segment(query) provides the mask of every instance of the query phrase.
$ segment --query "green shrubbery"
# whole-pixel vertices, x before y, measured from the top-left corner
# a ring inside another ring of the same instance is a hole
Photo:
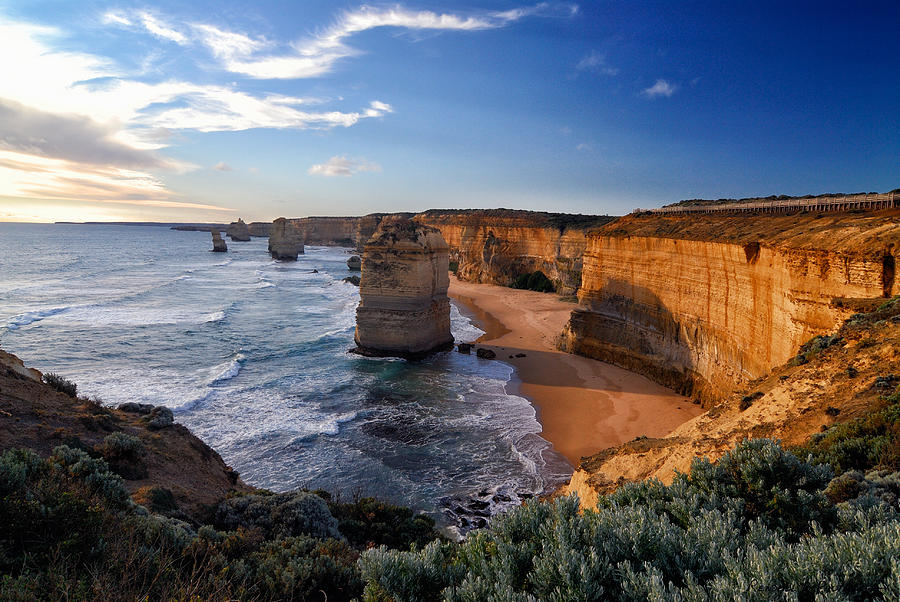
[[[553,292],[555,288],[552,281],[541,271],[536,271],[531,273],[518,276],[511,286],[513,288],[530,290],[540,292]]]
[[[54,373],[45,373],[43,376],[43,381],[57,391],[65,394],[71,397],[76,397],[77,385],[73,382],[61,376]]]
[[[833,425],[824,432],[813,435],[807,444],[795,449],[798,454],[812,462],[829,464],[837,475],[849,470],[866,471],[875,468],[894,470],[900,470],[900,386],[894,393],[882,398],[883,405],[856,419]],[[893,386],[896,380],[890,377],[882,377],[881,381]]]
[[[200,525],[154,514],[130,500],[121,477],[111,472],[106,460],[90,457],[85,451],[59,446],[47,461],[29,451],[13,450],[0,456],[0,600],[135,600],[139,599],[228,600],[347,600],[362,595],[363,583],[357,562],[361,549],[353,543],[365,539],[367,545],[414,541],[425,542],[437,537],[429,520],[420,521],[409,511],[368,500],[341,504],[307,492],[249,495],[227,499],[212,510],[215,525]],[[107,456],[119,458],[141,453],[140,441],[123,433],[113,433],[98,448]],[[158,487],[148,490],[147,497],[155,509],[172,509],[177,505],[170,491]],[[349,542],[338,529],[339,523],[354,527]],[[329,504],[342,510],[340,523],[329,511]]]
[[[0,459],[0,599],[23,600],[51,599],[346,600],[361,596],[370,601],[481,600],[861,600],[900,597],[900,473],[887,470],[849,470],[834,479],[829,465],[808,463],[768,439],[744,441],[715,464],[701,459],[667,486],[655,480],[627,484],[599,500],[596,511],[580,512],[575,498],[529,503],[495,519],[490,528],[472,532],[462,544],[436,538],[430,520],[368,498],[344,503],[318,492],[257,493],[229,498],[211,510],[211,524],[202,526],[150,513],[128,497],[122,479],[103,460],[61,445],[46,461],[27,451],[7,451]],[[119,435],[104,442],[104,448],[131,449],[133,442]],[[158,506],[172,506],[171,494],[160,489]]]
[[[714,465],[704,460],[696,460],[689,475],[678,475],[670,487],[653,480],[625,485],[599,501],[598,510],[580,513],[573,497],[549,503],[533,502],[496,519],[490,529],[473,532],[463,544],[437,542],[405,553],[380,548],[365,552],[361,561],[367,600],[750,600],[797,599],[863,600],[900,593],[900,515],[890,495],[896,493],[897,475],[881,475],[881,483],[836,506],[824,493],[831,479],[830,468],[805,463],[770,440],[744,441]],[[872,495],[874,488],[885,495]]]

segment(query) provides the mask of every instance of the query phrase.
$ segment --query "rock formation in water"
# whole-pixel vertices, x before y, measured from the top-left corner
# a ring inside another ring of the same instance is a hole
[[[417,358],[433,352],[452,348],[453,340],[450,330],[448,288],[448,248],[439,231],[404,219],[383,225],[365,245],[362,260],[362,274],[355,340],[358,346],[354,351],[366,355]]]
[[[361,258],[355,254],[346,261],[349,270],[354,271],[361,271]]]
[[[222,238],[220,232],[217,230],[213,230],[211,233],[213,245],[212,252],[227,252],[227,246],[225,242]]]
[[[646,215],[627,216],[591,234],[586,251],[579,309],[575,310],[561,338],[561,349],[617,364],[707,403],[717,401],[788,360],[807,339],[831,332],[853,313],[851,300],[886,297],[900,292],[894,277],[895,255],[899,250],[900,220],[897,216],[840,214],[824,215],[779,215],[749,216],[708,215],[674,216]]]
[[[282,217],[274,220],[271,233],[269,239],[268,250],[273,258],[279,260],[296,261],[298,255],[304,253],[304,244],[302,239],[302,235],[289,221]]]
[[[228,227],[226,231],[227,236],[231,238],[232,241],[246,242],[251,240],[248,226],[241,218],[236,222],[232,222]]]

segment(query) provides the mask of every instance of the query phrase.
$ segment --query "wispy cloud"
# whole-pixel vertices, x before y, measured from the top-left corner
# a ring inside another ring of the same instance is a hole
[[[577,144],[576,149],[578,151],[585,152],[589,152],[593,150],[593,145],[589,143],[585,142],[584,142]]]
[[[677,92],[678,86],[663,79],[658,79],[653,86],[650,87],[643,90],[642,93],[645,97],[652,99],[662,97],[671,97]]]
[[[311,166],[307,172],[313,175],[318,175],[330,177],[338,176],[347,177],[360,172],[381,172],[380,165],[362,158],[348,158],[344,156],[334,156],[324,163]]]
[[[174,42],[180,45],[184,45],[188,43],[188,37],[160,19],[148,12],[145,11],[138,14],[140,22],[146,30],[155,36]]]
[[[346,43],[347,39],[357,34],[376,28],[391,27],[414,31],[476,31],[501,28],[528,16],[557,13],[561,7],[573,15],[572,5],[558,6],[542,3],[533,6],[475,15],[462,15],[411,10],[401,6],[388,8],[364,6],[356,10],[343,13],[332,26],[312,37],[293,43],[291,51],[260,56],[254,54],[265,45],[262,40],[254,40],[243,34],[233,34],[219,30],[214,35],[205,37],[201,40],[220,59],[227,70],[260,79],[293,79],[317,77],[332,71],[338,61],[362,53]],[[230,43],[221,41],[228,35],[236,36]],[[224,44],[228,52],[221,51]]]
[[[592,52],[582,58],[576,66],[576,71],[589,71],[605,75],[614,76],[619,73],[619,69],[608,65],[605,55],[592,50]]]
[[[228,172],[235,171],[230,165],[223,161],[214,164],[213,169],[217,171]]]

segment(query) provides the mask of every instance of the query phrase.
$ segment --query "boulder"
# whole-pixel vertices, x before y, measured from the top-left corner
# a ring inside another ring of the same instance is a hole
[[[213,246],[212,252],[227,252],[227,246],[225,242],[222,238],[220,232],[217,230],[213,230],[211,231]]]
[[[347,282],[353,285],[358,286],[360,285],[361,280],[360,276],[352,275],[354,276],[349,276],[342,279],[343,282]]]
[[[156,406],[143,418],[147,423],[147,427],[152,430],[156,430],[168,427],[174,424],[174,416],[172,410],[164,406]]]
[[[291,222],[282,217],[274,220],[269,238],[268,250],[273,258],[279,260],[292,261],[296,261],[298,255],[304,253],[304,247],[301,232],[296,229]]]
[[[448,269],[448,246],[437,229],[407,220],[395,220],[381,225],[364,247],[360,288],[360,304],[357,309],[356,352],[364,355],[401,357],[415,359],[436,351],[452,349],[453,338],[450,332],[450,307],[447,292],[449,284]]]
[[[349,270],[354,271],[361,271],[361,258],[355,254],[346,261]]]
[[[232,222],[228,227],[226,231],[227,236],[233,241],[238,241],[245,242],[251,240],[248,226],[241,218],[236,222]]]
[[[476,352],[477,357],[484,359],[496,359],[496,354],[493,350],[484,348],[478,348]]]
[[[457,348],[458,352],[464,354],[470,354],[472,348],[472,344],[468,343],[458,343]]]

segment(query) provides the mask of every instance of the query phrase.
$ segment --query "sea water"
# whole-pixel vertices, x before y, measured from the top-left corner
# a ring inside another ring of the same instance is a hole
[[[0,224],[0,346],[41,371],[58,373],[77,383],[80,395],[96,396],[110,406],[129,401],[169,406],[179,421],[210,445],[250,484],[277,491],[320,487],[345,496],[374,496],[428,513],[446,528],[462,533],[499,511],[560,485],[571,469],[543,438],[532,404],[506,392],[511,366],[449,351],[422,361],[365,358],[350,354],[359,289],[344,281],[351,249],[308,246],[297,262],[277,262],[268,257],[265,238],[229,243],[228,253],[212,253],[209,232],[177,232],[164,227]],[[457,341],[472,341],[483,333],[453,306],[450,325]]]

